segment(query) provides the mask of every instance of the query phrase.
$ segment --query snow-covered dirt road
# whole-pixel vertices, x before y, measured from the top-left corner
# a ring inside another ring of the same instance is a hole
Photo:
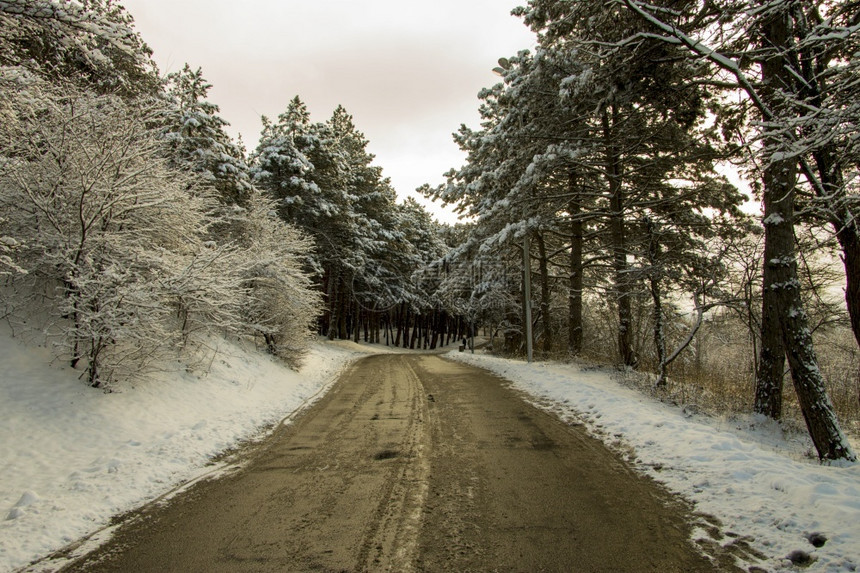
[[[199,482],[171,500],[132,515],[105,546],[65,570],[79,571],[712,571],[715,567],[691,545],[688,509],[651,481],[636,474],[614,454],[576,425],[568,425],[528,404],[506,383],[485,371],[430,355],[378,355],[359,360],[314,407],[255,447],[237,469],[217,480]],[[730,570],[730,556],[716,556],[716,562]]]

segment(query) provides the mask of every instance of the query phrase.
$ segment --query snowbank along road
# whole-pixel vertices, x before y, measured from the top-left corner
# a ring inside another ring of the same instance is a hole
[[[335,571],[613,571],[708,571],[733,569],[728,556],[706,558],[689,543],[688,509],[648,479],[637,475],[598,441],[525,403],[504,381],[480,369],[447,361],[434,355],[376,355],[357,361],[317,405],[249,451],[242,468],[221,478],[198,483],[166,504],[155,505],[130,516],[108,544],[66,567],[65,571]]]

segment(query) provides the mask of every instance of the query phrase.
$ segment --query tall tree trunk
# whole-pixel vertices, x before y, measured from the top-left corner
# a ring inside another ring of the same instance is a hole
[[[794,209],[796,174],[796,159],[781,159],[777,154],[785,148],[781,143],[782,134],[766,134],[764,145],[764,156],[767,162],[764,177],[764,209],[765,241],[763,292],[771,294],[768,298],[776,314],[796,393],[807,427],[820,459],[856,459],[845,436],[841,432],[818,365],[807,317],[803,304],[797,272],[794,233]],[[761,64],[765,95],[772,106],[778,105],[777,91],[792,81],[781,53],[770,56]],[[789,44],[789,30],[787,16],[779,14],[771,18],[764,27],[764,40],[769,46],[783,47]],[[775,381],[765,381],[772,386]]]
[[[571,200],[568,205],[571,225],[570,273],[569,278],[568,334],[568,353],[573,356],[577,355],[582,351],[583,339],[582,306],[583,278],[583,224],[581,218],[581,204],[575,200]],[[571,173],[569,177],[569,191],[575,194],[576,182],[575,174]]]
[[[668,381],[667,376],[667,369],[666,346],[663,315],[661,284],[662,278],[661,257],[661,248],[660,241],[655,224],[649,220],[647,226],[649,241],[648,257],[649,265],[649,283],[653,306],[653,335],[657,358],[658,376],[655,386],[660,387],[665,387]]]
[[[658,387],[665,387],[668,383],[666,355],[666,345],[662,303],[661,280],[659,276],[654,276],[650,278],[650,288],[653,304],[653,315],[654,325],[653,335],[657,355],[658,377],[655,385]]]
[[[432,311],[426,315],[424,321],[424,326],[423,349],[426,350],[429,348],[431,342],[431,338],[434,332],[434,328],[435,312]]]
[[[521,312],[522,330],[518,346],[518,351],[527,352],[528,346],[527,336],[532,330],[529,324],[531,320],[529,309],[526,307],[532,303],[528,298],[530,291],[527,295],[527,288],[526,283],[527,277],[527,273],[531,274],[531,266],[530,268],[531,257],[529,252],[524,251],[524,264],[523,268],[521,290],[522,294],[521,301]],[[530,248],[530,241],[528,245]]]
[[[415,350],[416,341],[418,341],[421,333],[421,315],[417,313],[414,313],[413,318],[413,323],[411,336],[409,342],[408,348]],[[403,345],[406,347],[406,344]]]
[[[860,228],[858,228],[856,220],[852,220],[851,227],[841,232],[847,236],[844,241],[840,239],[843,251],[843,262],[846,274],[846,291],[845,296],[853,333],[856,341],[860,346]]]
[[[543,335],[542,348],[545,353],[551,353],[553,342],[551,326],[550,305],[550,288],[547,255],[545,241],[543,233],[537,233],[536,237],[539,255],[539,269],[541,281],[541,301],[540,306],[541,320],[543,327]]]
[[[624,203],[622,180],[622,170],[620,153],[615,144],[612,129],[617,123],[617,109],[613,106],[608,110],[604,110],[601,117],[602,121],[606,162],[605,169],[609,185],[610,205],[609,224],[611,247],[613,260],[614,284],[617,299],[619,324],[618,335],[618,351],[623,364],[635,367],[638,361],[633,350],[632,339],[632,308],[625,236]]]
[[[403,348],[410,348],[410,323],[414,321],[412,321],[412,314],[411,307],[405,304],[406,308],[405,315],[403,319],[403,333],[404,331],[403,340]]]
[[[354,303],[354,313],[353,326],[354,330],[353,335],[353,342],[357,343],[360,342],[361,336],[360,332],[364,322],[363,317],[363,312],[357,300]],[[366,335],[367,329],[365,325],[365,342],[366,340]]]
[[[332,341],[336,338],[339,318],[338,312],[339,308],[339,297],[340,275],[339,269],[334,269],[330,272],[329,279],[329,287],[328,291],[329,305],[329,316],[327,338]]]
[[[836,161],[836,151],[829,145],[817,150],[813,153],[821,185],[816,188],[820,200],[824,201],[830,216],[829,220],[842,251],[842,257],[846,280],[846,288],[845,299],[851,327],[856,341],[860,346],[860,229],[856,218],[849,208],[844,187],[844,176]]]
[[[765,286],[762,296],[761,342],[757,364],[754,403],[754,411],[775,420],[781,419],[783,398],[783,383],[785,367],[785,348],[781,331],[778,300],[778,292]],[[772,285],[776,281],[769,270],[769,265],[765,265],[763,279],[763,285]],[[766,261],[768,253],[766,247],[765,256]]]
[[[403,330],[403,326],[402,315],[405,311],[405,303],[401,303],[400,309],[395,312],[393,318],[397,325],[397,332],[394,338],[394,342],[393,346],[398,347],[400,346],[401,338]]]
[[[761,345],[756,376],[754,410],[773,419],[780,419],[782,412],[783,379],[786,354],[785,339],[783,335],[784,290],[782,286],[791,281],[797,281],[794,257],[793,215],[797,169],[793,160],[775,161],[773,155],[780,150],[780,137],[772,137],[765,140],[765,159],[768,163],[763,174],[764,192],[764,219],[765,235],[762,303]],[[779,105],[778,93],[786,84],[787,72],[783,55],[777,53],[762,63],[763,95],[770,105]],[[775,16],[764,31],[768,45],[786,45],[788,38],[788,26],[785,17]]]
[[[820,184],[813,186],[820,202],[825,205],[828,220],[841,247],[846,279],[846,305],[855,340],[860,346],[860,227],[847,199],[843,169],[838,160],[839,152],[834,143],[830,142],[815,148],[812,153]],[[798,88],[802,97],[817,109],[825,109],[824,95],[828,90],[826,76],[819,71],[826,69],[835,56],[835,52],[800,47],[792,65],[804,77]],[[803,18],[795,23],[799,36],[807,38],[814,32],[809,28],[810,20]]]
[[[385,342],[386,346],[391,346],[391,343],[394,338],[394,333],[392,329],[393,311],[389,310],[386,315],[385,320]]]
[[[338,338],[342,340],[349,340],[349,334],[347,328],[347,315],[349,310],[351,297],[346,282],[342,276],[339,278],[338,293],[338,298],[339,304],[337,328]]]

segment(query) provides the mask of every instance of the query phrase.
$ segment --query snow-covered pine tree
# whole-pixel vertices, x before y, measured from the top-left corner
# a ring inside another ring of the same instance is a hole
[[[166,95],[167,103],[164,115],[163,138],[168,149],[168,157],[172,166],[180,170],[190,171],[198,175],[202,184],[213,186],[224,205],[245,205],[252,187],[244,150],[232,140],[225,130],[228,123],[219,116],[219,107],[206,99],[211,86],[204,78],[201,69],[193,70],[187,63],[182,70],[166,75]]]
[[[592,260],[598,269],[611,262],[612,273],[608,289],[618,310],[618,350],[624,364],[635,364],[631,301],[644,276],[638,270],[644,267],[649,243],[644,220],[660,221],[662,236],[697,238],[676,243],[679,249],[664,248],[660,264],[652,268],[653,286],[682,274],[669,268],[669,252],[676,268],[712,270],[713,266],[689,264],[706,251],[703,241],[721,227],[702,214],[705,210],[736,215],[741,196],[712,171],[719,150],[712,146],[716,133],[703,129],[707,95],[688,80],[696,74],[695,68],[677,62],[657,44],[638,44],[619,55],[604,40],[611,37],[622,38],[639,24],[633,19],[613,19],[613,12],[603,13],[601,8],[563,3],[547,11],[554,17],[542,20],[541,11],[550,3],[533,3],[521,12],[542,38],[537,54],[524,53],[501,61],[498,70],[506,82],[481,93],[483,124],[479,132],[463,127],[456,139],[469,156],[466,166],[450,173],[448,185],[434,191],[435,196],[447,202],[459,202],[463,210],[478,218],[476,233],[487,250],[528,234],[535,239],[543,342],[551,348],[551,269],[564,269],[568,272],[569,349],[576,353],[581,335],[581,299],[585,261]],[[655,321],[655,340],[662,339],[660,321]],[[673,290],[690,283],[678,279],[671,281]],[[590,247],[587,257],[582,256],[586,241]]]
[[[591,162],[591,170],[602,165],[606,188],[597,205],[605,205],[605,218],[619,312],[619,348],[624,362],[631,365],[632,326],[629,306],[635,285],[629,282],[637,276],[635,262],[647,260],[648,245],[655,246],[642,222],[659,220],[663,234],[676,227],[680,236],[705,236],[711,232],[703,210],[720,211],[736,215],[741,196],[713,172],[713,162],[719,157],[714,130],[703,129],[709,105],[707,92],[690,79],[697,75],[696,66],[673,56],[671,47],[637,35],[644,26],[615,7],[536,0],[518,11],[535,31],[540,32],[542,46],[555,57],[556,67],[568,74],[557,84],[567,106],[579,111],[575,119],[594,144],[579,146],[602,149],[603,161]],[[652,275],[652,288],[673,274],[663,270]],[[655,344],[662,349],[661,320],[655,320]],[[687,243],[687,249],[664,250],[683,257],[693,246]],[[625,42],[623,50],[615,47],[614,42]],[[661,289],[651,288],[654,295]]]
[[[254,180],[277,204],[281,217],[313,238],[318,247],[309,257],[309,266],[316,274],[317,285],[324,297],[324,311],[319,324],[319,332],[331,338],[357,337],[361,326],[367,327],[373,321],[378,328],[378,313],[385,312],[394,305],[404,303],[424,308],[432,307],[412,287],[410,276],[421,259],[398,221],[400,214],[393,188],[379,166],[373,165],[374,157],[367,151],[368,141],[355,125],[352,116],[342,107],[337,108],[330,119],[323,123],[312,123],[306,105],[296,96],[274,124],[265,118],[260,144],[254,154],[252,171]]]
[[[1,0],[0,5],[0,65],[22,67],[52,81],[71,81],[103,93],[115,93],[125,97],[140,94],[155,95],[159,90],[160,84],[156,68],[151,59],[151,50],[134,30],[132,16],[115,0],[86,0],[82,2],[71,2],[60,0]]]
[[[345,300],[343,292],[344,285],[349,283],[344,277],[356,253],[348,247],[352,236],[351,229],[354,219],[346,179],[346,167],[344,157],[336,147],[332,130],[327,124],[312,123],[306,105],[296,96],[274,124],[264,117],[260,142],[254,155],[252,172],[254,181],[277,202],[280,215],[287,222],[295,225],[312,237],[319,248],[308,256],[309,267],[316,275],[319,287],[326,298],[326,313],[320,321],[320,331],[330,335],[342,334],[345,329],[345,316],[337,315],[341,300]]]

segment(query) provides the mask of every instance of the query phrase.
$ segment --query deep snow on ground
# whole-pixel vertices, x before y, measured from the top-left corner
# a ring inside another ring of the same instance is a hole
[[[572,423],[583,422],[593,435],[635,459],[636,467],[695,504],[695,511],[719,518],[723,545],[745,541],[767,557],[762,560],[747,559],[742,565],[774,570],[836,572],[860,570],[860,463],[824,466],[808,456],[811,445],[804,436],[785,436],[777,424],[753,416],[725,419],[698,414],[692,405],[672,406],[658,402],[614,380],[613,370],[589,369],[570,364],[548,363],[531,364],[481,354],[453,353],[449,356],[493,371],[512,382],[516,388],[532,396],[535,404]],[[804,552],[816,560],[807,568],[798,568],[786,557]],[[810,541],[818,533],[828,540],[818,549]],[[694,531],[694,537],[708,538],[705,526]]]
[[[111,517],[137,507],[200,475],[217,470],[212,458],[243,441],[260,437],[262,433],[308,402],[318,398],[346,365],[366,351],[348,343],[315,343],[299,373],[289,369],[262,352],[222,340],[208,341],[220,347],[207,372],[179,372],[160,374],[137,383],[119,385],[112,394],[87,387],[70,368],[50,367],[51,356],[46,349],[20,346],[5,329],[0,329],[0,510],[0,571],[11,571],[107,525]]]

